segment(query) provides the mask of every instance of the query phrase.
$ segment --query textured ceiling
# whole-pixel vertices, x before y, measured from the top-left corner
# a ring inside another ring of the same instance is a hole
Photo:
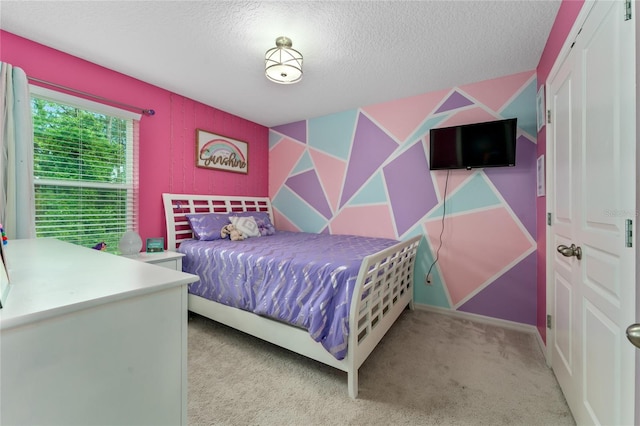
[[[536,68],[561,0],[515,1],[291,1],[263,2],[223,1],[14,1],[0,0],[0,28],[267,126],[273,126],[529,70]],[[293,85],[280,85],[268,81],[264,75],[264,54],[281,34],[292,38],[294,48],[304,54],[304,75],[302,81]]]

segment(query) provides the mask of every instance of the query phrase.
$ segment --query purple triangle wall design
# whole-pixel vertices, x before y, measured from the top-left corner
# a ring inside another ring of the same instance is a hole
[[[386,183],[397,229],[398,235],[402,235],[408,230],[413,227],[418,220],[427,214],[438,202],[422,142],[418,142],[383,168]]]
[[[298,174],[291,177],[285,183],[289,188],[302,198],[321,214],[329,220],[332,216],[332,212],[328,202],[325,196],[320,182],[315,170],[309,170],[309,171]]]
[[[357,125],[348,166],[340,204],[340,208],[346,203],[378,168],[395,150],[398,146],[396,142],[368,118],[364,115],[360,113]]]
[[[473,102],[468,99],[455,90],[444,103],[438,109],[435,113],[439,113],[456,109],[466,106],[473,105]]]
[[[457,309],[461,311],[532,325],[536,325],[536,306],[523,298],[529,297],[536,294],[536,277],[534,272],[536,264],[536,253],[533,252],[477,294],[470,300]]]
[[[291,138],[295,139],[300,142],[307,143],[307,130],[306,121],[300,121],[291,123],[274,127],[272,129]]]

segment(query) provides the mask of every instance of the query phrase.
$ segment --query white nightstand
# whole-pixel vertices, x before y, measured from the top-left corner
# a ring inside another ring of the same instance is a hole
[[[153,264],[178,271],[182,272],[182,257],[184,257],[184,254],[172,251],[164,251],[166,252],[152,253],[142,252],[135,256],[127,256],[129,258],[144,262]]]

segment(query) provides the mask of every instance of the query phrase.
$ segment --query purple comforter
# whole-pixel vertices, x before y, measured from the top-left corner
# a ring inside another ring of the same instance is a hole
[[[312,338],[320,343],[337,359],[343,359],[347,353],[349,309],[354,286],[362,259],[366,256],[394,245],[397,241],[389,239],[354,236],[278,231],[275,235],[251,238],[241,241],[220,240],[208,241],[187,240],[181,243],[178,251],[187,254],[183,260],[183,271],[199,275],[200,281],[188,285],[190,293],[234,307],[272,318],[308,330]]]

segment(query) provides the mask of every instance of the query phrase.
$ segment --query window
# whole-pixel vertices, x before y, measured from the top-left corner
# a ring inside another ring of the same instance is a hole
[[[101,242],[107,243],[107,251],[116,252],[120,238],[126,230],[137,230],[137,147],[139,115],[101,104],[31,85],[31,104],[34,132],[34,176],[36,215],[36,237],[51,237],[88,247],[92,247]]]

